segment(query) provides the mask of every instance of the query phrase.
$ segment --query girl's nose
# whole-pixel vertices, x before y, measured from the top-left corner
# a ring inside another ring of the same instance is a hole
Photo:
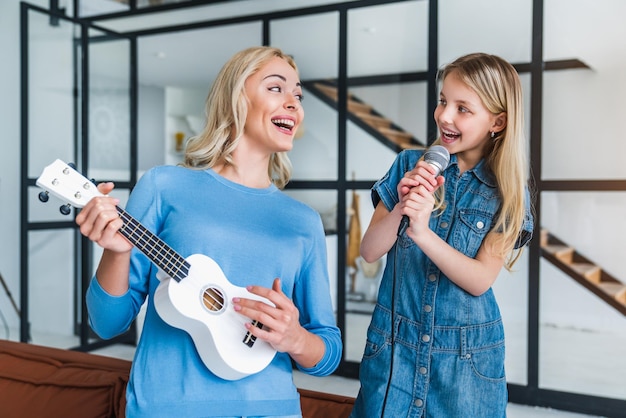
[[[449,123],[452,122],[452,117],[453,113],[450,107],[442,106],[441,105],[439,115],[439,119],[440,121]]]

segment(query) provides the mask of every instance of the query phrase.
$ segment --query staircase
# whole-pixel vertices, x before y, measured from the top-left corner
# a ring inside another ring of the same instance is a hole
[[[541,231],[540,242],[542,256],[579,283],[595,294],[622,314],[626,316],[626,285],[612,276],[590,260],[544,229]]]
[[[410,133],[399,127],[390,120],[379,113],[371,106],[348,92],[347,105],[348,119],[366,131],[385,145],[397,152],[411,148],[425,148],[426,145],[417,139]],[[306,88],[332,107],[337,108],[338,92],[336,87],[330,82],[315,81],[315,82],[306,83]]]

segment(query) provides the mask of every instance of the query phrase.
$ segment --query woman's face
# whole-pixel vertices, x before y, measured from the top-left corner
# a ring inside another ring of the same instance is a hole
[[[434,112],[434,117],[440,132],[441,143],[446,147],[451,154],[457,154],[461,170],[471,169],[484,155],[486,149],[489,144],[491,131],[499,132],[505,127],[501,124],[506,122],[505,113],[495,115],[488,110],[474,90],[470,88],[453,72],[443,80],[439,103]]]
[[[245,92],[248,99],[248,111],[242,139],[250,148],[266,154],[291,150],[294,136],[304,117],[304,112],[301,104],[302,96],[302,89],[297,72],[282,58],[274,57],[258,71],[247,79],[245,83]]]

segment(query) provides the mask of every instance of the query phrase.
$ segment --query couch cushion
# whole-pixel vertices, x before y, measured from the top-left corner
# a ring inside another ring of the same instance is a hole
[[[351,397],[315,391],[299,388],[298,391],[301,397],[301,407],[304,418],[347,418],[352,410],[354,405],[355,399]]]
[[[42,417],[51,418],[57,417],[70,418],[123,417],[125,405],[125,389],[130,368],[130,362],[90,354],[14,342],[0,341],[0,416],[4,418]]]

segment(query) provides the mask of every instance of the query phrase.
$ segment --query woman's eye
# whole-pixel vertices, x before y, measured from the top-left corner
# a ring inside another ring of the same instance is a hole
[[[439,105],[443,105],[444,107],[446,105],[446,101],[444,99],[440,99],[438,102]]]
[[[278,86],[272,86],[274,87],[269,87],[269,89],[270,91],[281,92],[281,88]]]
[[[301,94],[296,94],[295,96],[298,101],[299,99],[299,102],[303,102],[304,98],[305,97]]]
[[[460,108],[458,109],[460,113],[466,113],[470,111],[466,108],[461,106],[462,107],[458,107]]]

